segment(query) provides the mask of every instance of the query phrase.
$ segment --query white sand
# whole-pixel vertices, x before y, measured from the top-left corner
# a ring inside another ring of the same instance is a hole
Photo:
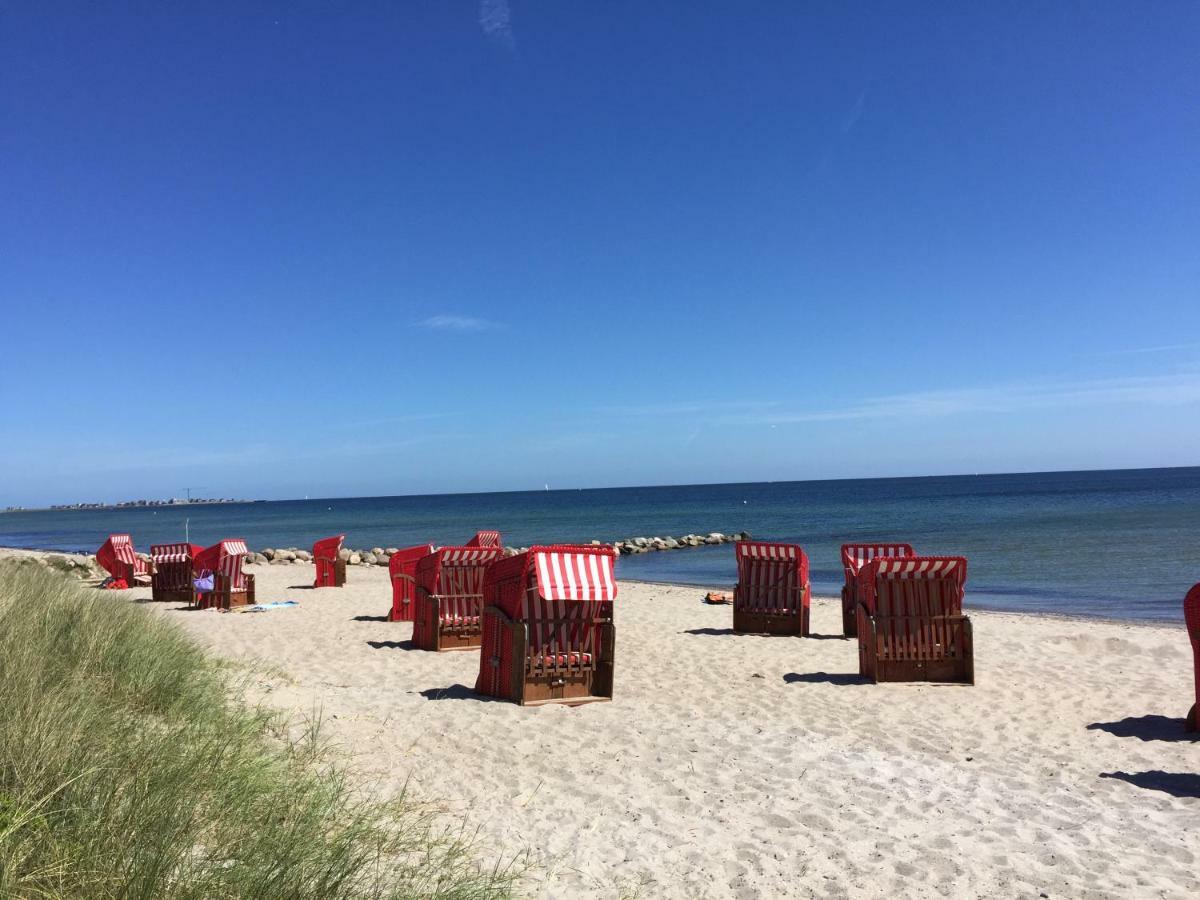
[[[502,857],[529,850],[539,867],[526,889],[537,897],[582,897],[1184,897],[1200,895],[1200,745],[1182,735],[1182,717],[1191,703],[1191,651],[1183,628],[974,612],[977,686],[869,685],[857,681],[857,646],[853,641],[731,635],[731,608],[704,605],[696,588],[622,583],[618,601],[616,695],[613,703],[526,709],[473,696],[478,652],[430,653],[410,649],[411,626],[381,620],[391,601],[386,569],[351,568],[347,588],[312,591],[312,565],[256,567],[259,600],[299,599],[301,607],[254,614],[220,614],[153,605],[224,656],[260,658],[274,668],[258,678],[260,697],[301,717],[323,709],[326,731],[386,793],[404,785],[478,827],[481,850]],[[813,631],[822,636],[841,632],[837,602],[814,601]],[[141,589],[112,595],[115,603],[150,595]]]

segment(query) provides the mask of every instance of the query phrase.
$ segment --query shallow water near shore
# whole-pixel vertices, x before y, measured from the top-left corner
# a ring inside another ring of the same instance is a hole
[[[969,558],[968,604],[1001,609],[1136,619],[1181,620],[1181,597],[1200,577],[1200,468],[738,484],[289,501],[160,508],[12,512],[0,515],[0,545],[91,552],[112,532],[130,532],[140,550],[155,542],[189,539],[205,545],[223,537],[244,537],[252,548],[309,545],[318,538],[345,531],[349,547],[462,543],[478,528],[499,528],[510,545],[749,530],[755,537],[802,543],[811,559],[814,592],[835,595],[843,581],[837,551],[844,540],[906,540],[923,553],[963,554]],[[724,545],[622,557],[617,572],[623,578],[714,586],[731,584],[735,577],[732,546]]]

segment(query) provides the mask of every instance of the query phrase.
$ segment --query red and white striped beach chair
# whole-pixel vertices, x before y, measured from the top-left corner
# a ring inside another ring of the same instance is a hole
[[[841,555],[845,579],[842,591],[842,604],[843,636],[848,637],[855,637],[857,633],[857,608],[858,604],[857,583],[858,573],[866,562],[876,558],[901,558],[912,557],[916,555],[912,545],[905,543],[850,543],[841,545]]]
[[[570,705],[612,699],[615,631],[613,619],[613,603],[617,594],[614,570],[615,553],[610,546],[542,546],[492,564],[487,571],[484,584],[483,639],[476,692],[530,706],[556,702]]]
[[[110,534],[107,540],[96,552],[97,562],[107,571],[114,580],[123,580],[127,587],[149,583],[150,570],[145,560],[136,554],[129,534]]]
[[[389,571],[393,589],[392,606],[388,617],[390,621],[413,621],[416,596],[416,571],[419,561],[435,551],[433,545],[425,544],[399,550],[389,558]]]
[[[436,651],[478,648],[481,640],[482,587],[486,568],[503,556],[501,547],[442,547],[420,559],[416,569],[416,596],[414,607],[413,645],[417,648]]]
[[[857,631],[860,655],[860,674],[874,681],[916,681],[974,683],[972,630],[970,619],[961,612],[968,566],[965,557],[913,557],[901,558],[877,558],[864,564],[859,572],[857,589],[859,598]]]
[[[254,576],[243,572],[243,562],[248,549],[244,541],[240,539],[225,539],[203,550],[194,560],[194,567],[201,577],[212,576],[214,584],[211,591],[196,591],[196,605],[202,608],[213,608],[228,609],[236,606],[253,605],[255,592]]]
[[[466,546],[471,547],[498,547],[502,546],[501,533],[498,531],[478,531],[472,539],[468,542]]]
[[[808,636],[809,632],[810,604],[811,598],[808,557],[799,545],[754,541],[737,541],[735,545],[738,579],[734,592],[733,617],[733,631],[741,633],[759,633]]]
[[[1186,730],[1190,732],[1200,731],[1200,671],[1200,584],[1196,584],[1188,593],[1184,601],[1184,612],[1185,622],[1193,650],[1195,689],[1195,702],[1188,714],[1186,722]]]
[[[314,542],[312,552],[316,573],[314,588],[329,587],[343,587],[346,580],[346,562],[340,557],[345,535],[338,535]]]
[[[150,551],[153,568],[151,577],[152,591],[152,600],[163,602],[180,602],[190,605],[194,604],[194,559],[203,551],[200,546],[188,543],[152,544]]]

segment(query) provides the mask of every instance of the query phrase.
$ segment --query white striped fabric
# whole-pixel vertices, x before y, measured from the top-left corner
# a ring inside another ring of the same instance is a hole
[[[475,536],[468,542],[467,546],[476,547],[497,547],[501,545],[501,535],[499,531],[491,530],[477,532]]]
[[[177,563],[190,561],[192,557],[191,546],[187,543],[152,545],[150,551],[151,558],[157,564]]]
[[[483,582],[487,566],[501,557],[504,551],[498,547],[444,547],[436,552],[440,558],[436,585],[438,594],[442,597],[441,613],[444,619],[460,619],[479,616]]]
[[[961,575],[960,570],[965,570],[965,560],[950,558],[930,558],[914,557],[912,558],[877,558],[876,563],[876,572],[878,577],[894,579],[914,579],[947,577],[953,575]]]
[[[547,600],[558,601],[610,601],[616,597],[616,586],[613,576],[612,557],[606,554],[561,552],[540,552],[535,554],[535,568],[540,596]]]
[[[137,560],[130,535],[126,534],[115,534],[110,536],[112,548],[117,559],[126,564],[136,564]]]
[[[582,653],[590,660],[598,652],[599,628],[589,621],[600,612],[600,604],[613,601],[618,593],[613,574],[613,557],[611,552],[533,551],[533,579],[522,598],[521,617],[527,623],[529,644],[528,651],[532,656],[555,655],[568,652]]]
[[[807,558],[799,545],[765,542],[737,542],[735,548],[738,576],[738,583],[735,589],[735,603],[740,609],[764,611],[773,614],[796,611],[802,606],[807,578]]]
[[[798,559],[797,553],[801,549],[795,545],[760,542],[739,542],[735,545],[738,558],[775,560],[792,559]]]
[[[877,558],[896,558],[911,557],[916,555],[911,545],[907,544],[881,544],[843,544],[842,549],[843,565],[856,574],[865,563]]]

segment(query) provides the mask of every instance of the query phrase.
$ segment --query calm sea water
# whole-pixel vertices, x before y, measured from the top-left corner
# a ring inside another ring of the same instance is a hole
[[[1200,577],[1200,468],[714,485],[268,502],[164,509],[37,511],[0,514],[0,545],[93,552],[109,532],[130,532],[141,551],[156,542],[184,539],[185,525],[193,543],[207,544],[223,537],[244,537],[252,548],[310,545],[317,538],[344,531],[351,547],[462,543],[480,528],[499,528],[509,545],[749,530],[755,537],[799,542],[810,555],[814,592],[834,595],[841,587],[839,544],[856,540],[905,540],[924,553],[967,555],[969,562],[968,604],[982,607],[1141,619],[1180,620],[1182,596]],[[713,586],[730,585],[735,577],[732,545],[622,557],[618,569],[620,577]]]

